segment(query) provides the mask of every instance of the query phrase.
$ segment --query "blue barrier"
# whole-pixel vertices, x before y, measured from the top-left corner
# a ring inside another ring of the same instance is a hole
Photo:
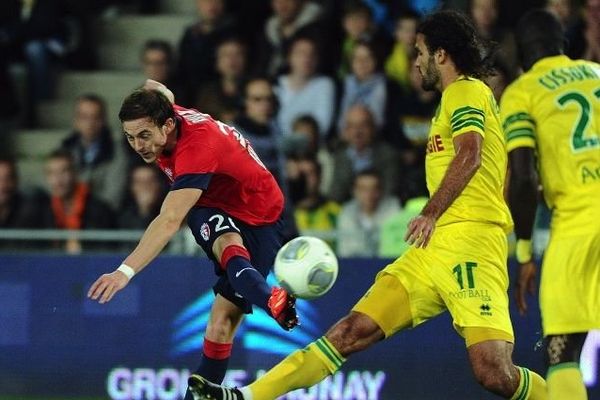
[[[162,257],[136,278],[108,304],[102,305],[87,300],[85,294],[90,284],[102,273],[110,271],[122,260],[115,256],[50,257],[45,256],[1,256],[0,261],[0,398],[38,399],[54,397],[62,399],[89,398],[175,400],[183,394],[189,368],[196,368],[203,332],[212,300],[213,268],[205,259],[181,257]],[[462,339],[453,331],[449,316],[445,314],[415,329],[401,333],[363,353],[353,356],[340,372],[314,388],[289,395],[284,398],[299,400],[493,399],[473,381]],[[366,290],[385,260],[342,260],[339,280],[327,296],[310,302],[298,302],[303,325],[291,333],[284,332],[260,310],[245,320],[235,342],[227,383],[240,385],[248,382],[292,350],[303,346],[321,335],[331,324],[344,315]],[[537,346],[540,336],[540,322],[536,304],[531,304],[531,318],[522,318],[512,309],[516,336],[515,361],[543,373],[542,352]],[[583,364],[591,399],[600,399],[598,363],[600,334],[589,340]]]

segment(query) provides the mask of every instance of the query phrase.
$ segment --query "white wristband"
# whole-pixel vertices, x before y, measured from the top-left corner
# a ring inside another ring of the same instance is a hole
[[[123,273],[127,276],[128,279],[131,279],[135,274],[135,270],[129,266],[125,264],[121,264],[117,269],[119,271]]]

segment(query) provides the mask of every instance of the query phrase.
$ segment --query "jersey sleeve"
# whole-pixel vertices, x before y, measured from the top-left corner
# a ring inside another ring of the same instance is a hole
[[[209,140],[203,141],[196,139],[181,143],[182,147],[177,150],[177,157],[176,161],[174,179],[171,190],[175,190],[185,188],[194,188],[206,190],[214,173],[216,172],[219,164],[217,154],[212,144]],[[210,135],[204,136],[209,137]]]
[[[519,147],[536,148],[535,133],[535,121],[528,112],[528,105],[526,93],[521,89],[515,86],[509,86],[505,91],[501,99],[501,114],[502,128],[505,135],[507,146],[507,151],[509,152]]]
[[[443,100],[446,114],[449,119],[449,124],[453,138],[467,132],[476,132],[484,136],[486,117],[485,112],[490,93],[484,90],[476,82],[467,80],[462,80],[448,87]]]

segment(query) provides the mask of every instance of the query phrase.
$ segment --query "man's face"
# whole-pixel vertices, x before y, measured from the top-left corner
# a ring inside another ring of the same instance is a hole
[[[263,122],[271,118],[274,110],[274,95],[271,86],[267,81],[259,80],[247,84],[246,92],[246,113],[251,119]]]
[[[46,178],[49,190],[52,196],[58,197],[62,199],[69,197],[73,192],[76,182],[76,175],[72,165],[68,159],[64,158],[51,158],[46,165]]]
[[[422,88],[425,90],[435,90],[437,87],[440,80],[440,73],[436,66],[433,54],[430,54],[425,43],[424,35],[419,33],[417,35],[415,47],[417,53],[417,57],[415,61],[415,65],[422,77]]]
[[[290,67],[294,74],[306,77],[313,75],[317,66],[317,56],[315,48],[312,42],[308,40],[299,40],[294,43],[289,55],[289,59]]]
[[[123,129],[128,142],[131,146],[142,158],[147,163],[153,163],[162,153],[167,143],[167,134],[168,130],[166,124],[161,127],[157,126],[150,118],[147,117],[123,122]]]
[[[14,172],[13,167],[8,163],[4,162],[0,162],[0,205],[4,205],[8,203],[14,195],[16,191],[17,187],[17,183]]]
[[[372,76],[376,71],[377,64],[374,56],[371,51],[367,46],[361,45],[356,45],[352,53],[351,61],[351,65],[352,73],[360,80],[364,80]]]
[[[494,26],[496,22],[498,15],[497,9],[497,5],[495,0],[475,0],[472,3],[471,14],[476,25],[479,29],[488,30]]]
[[[344,136],[349,145],[359,151],[363,150],[372,144],[375,133],[375,128],[371,117],[368,110],[361,106],[352,108],[346,113]]]
[[[379,203],[382,194],[379,180],[376,176],[368,175],[362,175],[356,179],[354,187],[354,196],[358,203],[361,210],[368,212],[375,210]]]
[[[80,134],[82,139],[86,142],[92,142],[99,137],[105,124],[104,116],[103,114],[101,105],[95,101],[85,100],[79,100],[76,106],[74,120],[74,129]]]
[[[208,21],[213,22],[219,19],[223,15],[224,9],[224,0],[196,0],[197,7],[200,17]]]
[[[301,0],[272,0],[272,6],[274,13],[282,22],[287,23],[293,22],[300,10],[301,4]]]
[[[170,66],[168,56],[164,51],[157,49],[149,49],[144,52],[142,63],[143,63],[143,69],[145,77],[162,83],[166,83],[169,77],[170,71]]]
[[[238,43],[234,41],[230,41],[222,44],[217,49],[216,56],[217,70],[223,75],[227,77],[238,77],[242,75],[245,69],[246,59],[243,47]]]

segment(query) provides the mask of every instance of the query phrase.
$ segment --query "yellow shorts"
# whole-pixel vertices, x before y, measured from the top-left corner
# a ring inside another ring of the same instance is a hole
[[[544,335],[563,334],[582,332],[600,328],[600,232],[583,236],[561,237],[552,237],[545,253],[542,268],[540,295],[540,303]]]
[[[452,314],[454,327],[467,341],[467,346],[485,340],[498,340],[515,341],[508,306],[507,242],[506,235],[501,228],[488,224],[465,222],[437,228],[427,248],[419,249],[412,247],[402,256],[379,273],[374,284],[352,310],[370,316],[381,328],[387,337],[406,327],[416,326],[447,310]]]

